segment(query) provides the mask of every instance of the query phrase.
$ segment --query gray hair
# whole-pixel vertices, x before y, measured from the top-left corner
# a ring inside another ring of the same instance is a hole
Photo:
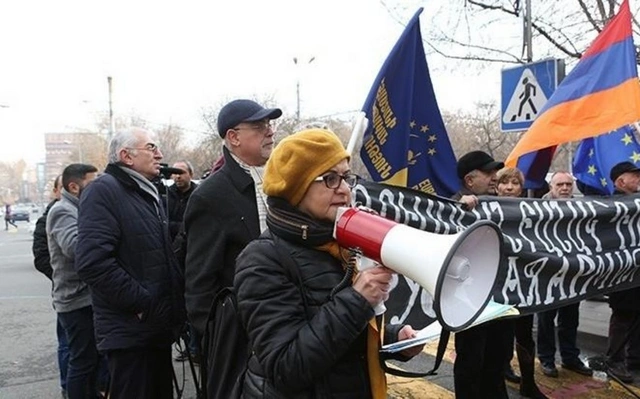
[[[333,132],[333,131],[326,122],[320,121],[309,121],[311,122],[306,122],[298,124],[294,129],[294,133],[302,130],[313,129],[320,129],[327,130]]]
[[[108,157],[108,163],[116,163],[120,161],[119,154],[121,149],[126,148],[131,148],[136,146],[138,138],[136,133],[146,130],[139,128],[132,128],[125,130],[116,132],[109,144]]]
[[[174,166],[177,163],[184,163],[187,167],[187,171],[190,176],[193,176],[193,167],[192,163],[186,160],[181,160],[174,162]]]

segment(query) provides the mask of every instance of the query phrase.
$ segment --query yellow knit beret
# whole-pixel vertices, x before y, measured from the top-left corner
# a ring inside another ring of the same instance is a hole
[[[269,196],[284,198],[293,206],[297,206],[302,199],[313,180],[327,171],[341,161],[350,157],[341,142],[335,134],[329,131],[321,129],[311,129],[298,132],[283,139],[273,151],[267,162],[264,175],[263,186],[264,193]]]

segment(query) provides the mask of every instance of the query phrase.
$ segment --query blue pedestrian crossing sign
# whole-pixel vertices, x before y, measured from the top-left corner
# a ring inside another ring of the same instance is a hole
[[[529,128],[546,102],[555,90],[560,81],[564,76],[564,64],[562,60],[549,59],[512,68],[502,70],[501,107],[501,131],[506,132],[523,131]]]

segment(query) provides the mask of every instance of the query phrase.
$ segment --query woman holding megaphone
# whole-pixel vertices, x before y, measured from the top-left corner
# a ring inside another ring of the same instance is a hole
[[[283,139],[270,156],[264,175],[263,189],[268,198],[267,231],[258,239],[250,243],[237,259],[234,283],[236,290],[240,317],[248,337],[252,352],[245,377],[242,396],[246,398],[328,398],[333,397],[386,398],[386,380],[378,355],[382,334],[385,344],[414,337],[416,332],[409,325],[385,325],[384,330],[375,316],[374,307],[388,298],[393,271],[382,266],[355,273],[349,265],[349,252],[337,244],[333,237],[333,230],[338,208],[351,205],[351,189],[358,179],[349,168],[350,157],[334,133],[319,128],[301,131]],[[420,352],[423,347],[417,346],[400,353],[399,359],[407,360]]]

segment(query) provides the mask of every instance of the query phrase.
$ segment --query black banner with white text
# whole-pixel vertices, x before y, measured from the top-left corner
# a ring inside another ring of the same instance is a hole
[[[355,201],[387,218],[431,233],[444,234],[456,234],[479,220],[489,220],[497,224],[504,235],[502,270],[503,278],[496,285],[493,298],[496,302],[516,305],[521,313],[533,313],[561,306],[587,298],[640,285],[640,277],[635,276],[640,263],[640,196],[592,197],[564,200],[523,199],[499,197],[481,197],[477,207],[469,212],[459,203],[409,189],[362,181],[354,189]],[[408,323],[419,329],[427,325],[435,318],[431,295],[415,283],[401,275],[394,281],[390,298],[387,302],[387,318],[393,323]]]

